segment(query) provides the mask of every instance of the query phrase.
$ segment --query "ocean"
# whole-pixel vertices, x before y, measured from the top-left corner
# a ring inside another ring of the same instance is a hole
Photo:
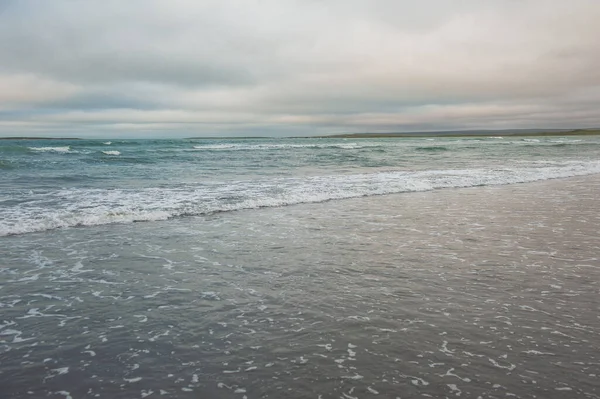
[[[345,398],[600,398],[600,214],[597,202],[600,191],[600,137],[596,136],[545,137],[320,139],[0,140],[0,394],[1,398]]]

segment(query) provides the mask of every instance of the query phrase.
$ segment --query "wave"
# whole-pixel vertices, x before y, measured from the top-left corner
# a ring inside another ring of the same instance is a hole
[[[100,151],[104,154],[106,155],[117,156],[122,154],[118,151],[115,150],[111,151]]]
[[[60,146],[58,147],[28,147],[29,150],[36,152],[51,152],[62,153],[66,153],[75,152],[71,150],[70,146]]]
[[[230,151],[247,150],[276,150],[299,149],[357,149],[378,147],[382,147],[382,144],[378,143],[319,143],[297,144],[216,144],[196,145],[192,146],[194,150],[226,150]]]
[[[83,226],[162,220],[178,217],[206,215],[221,212],[319,202],[368,196],[452,188],[511,184],[600,173],[600,161],[570,162],[554,166],[533,166],[502,169],[478,169],[380,172],[363,174],[261,179],[243,181],[217,182],[180,187],[135,189],[65,189],[28,195],[21,200],[28,200],[12,207],[0,207],[0,236],[28,233],[66,227]]]

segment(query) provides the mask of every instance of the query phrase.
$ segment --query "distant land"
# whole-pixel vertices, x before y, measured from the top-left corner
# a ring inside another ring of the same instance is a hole
[[[567,136],[590,135],[600,135],[600,128],[591,128],[589,129],[516,129],[494,130],[468,130],[446,131],[413,132],[361,133],[351,133],[327,135],[309,136],[282,137],[283,139],[288,138],[399,138],[403,137],[408,138],[437,137],[466,137],[525,136]],[[274,137],[254,136],[243,136],[225,137],[213,136],[211,137],[188,137],[182,139],[199,140],[239,140],[262,139],[268,139]],[[12,137],[0,137],[0,140],[80,140],[83,138],[63,137],[26,137],[14,136]],[[98,140],[105,140],[108,138],[94,138]]]
[[[183,139],[192,140],[225,140],[223,139],[232,140],[242,140],[263,139],[271,139],[276,137],[262,136],[230,136],[232,137],[226,136],[212,136],[210,137],[188,137]],[[285,138],[287,137],[282,137]]]
[[[0,137],[0,140],[80,140],[80,138],[75,138],[55,137],[23,137],[17,136],[19,137]]]
[[[369,138],[404,137],[408,138],[425,137],[483,137],[506,136],[566,136],[589,135],[600,135],[600,128],[594,129],[517,129],[495,130],[472,130],[450,131],[414,132],[367,133],[354,133],[318,136],[312,136],[310,137],[329,138]]]

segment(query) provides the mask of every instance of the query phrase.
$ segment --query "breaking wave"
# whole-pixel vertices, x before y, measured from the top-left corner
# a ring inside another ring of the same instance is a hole
[[[498,169],[470,169],[414,171],[394,171],[345,175],[341,174],[324,176],[265,178],[250,180],[206,183],[173,188],[115,189],[62,189],[39,193],[15,194],[8,200],[19,205],[0,208],[0,236],[19,234],[69,227],[161,220],[177,217],[205,215],[213,213],[268,207],[274,207],[378,195],[434,190],[438,189],[511,184],[600,173],[600,161],[569,162],[548,166],[528,166]]]

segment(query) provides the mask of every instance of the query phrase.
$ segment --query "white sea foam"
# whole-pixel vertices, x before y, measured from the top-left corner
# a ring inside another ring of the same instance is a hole
[[[260,179],[191,185],[175,188],[115,189],[64,189],[37,194],[25,193],[28,201],[13,207],[0,208],[0,236],[32,232],[65,227],[97,225],[141,221],[165,220],[170,218],[265,207],[273,207],[395,193],[425,191],[437,189],[511,184],[600,173],[600,161],[568,162],[553,166],[521,165],[515,168],[409,171],[394,171],[345,175],[273,178],[265,177]]]
[[[50,152],[63,153],[67,153],[72,152],[70,148],[70,146],[62,146],[58,147],[28,147],[29,150],[37,152]]]
[[[101,151],[103,154],[108,155],[117,156],[122,154],[118,151],[114,150],[112,151]]]
[[[352,376],[341,376],[342,379],[355,380],[359,380],[365,378],[362,375],[356,374]]]

